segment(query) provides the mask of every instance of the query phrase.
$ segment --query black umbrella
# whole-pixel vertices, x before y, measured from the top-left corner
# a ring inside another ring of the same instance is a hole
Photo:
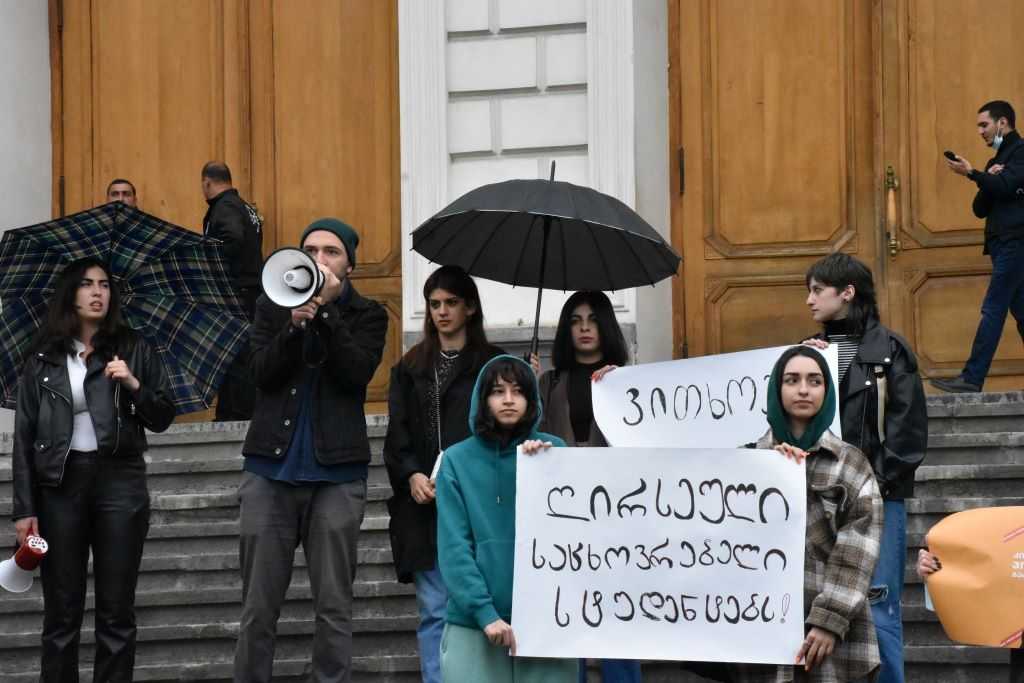
[[[681,258],[646,221],[621,201],[593,189],[555,180],[552,161],[551,179],[513,180],[487,185],[471,190],[413,231],[413,249],[435,263],[460,266],[472,275],[513,285],[539,287],[531,352],[536,352],[541,300],[543,288],[567,290],[616,290],[651,284],[677,273]]]

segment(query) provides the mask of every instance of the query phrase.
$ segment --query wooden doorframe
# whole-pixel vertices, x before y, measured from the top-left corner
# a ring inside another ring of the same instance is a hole
[[[52,216],[55,218],[64,215],[64,156],[63,133],[63,50],[62,41],[63,19],[63,0],[48,0],[50,73],[51,113],[51,166],[52,170],[51,189]]]
[[[686,291],[685,272],[687,261],[683,237],[682,205],[685,188],[682,184],[685,177],[682,153],[682,132],[681,128],[682,106],[682,87],[679,76],[681,72],[681,49],[680,0],[668,0],[668,14],[669,136],[669,171],[670,205],[670,240],[672,245],[682,257],[681,272],[672,281],[672,359],[687,357],[689,348],[687,340],[685,295]]]

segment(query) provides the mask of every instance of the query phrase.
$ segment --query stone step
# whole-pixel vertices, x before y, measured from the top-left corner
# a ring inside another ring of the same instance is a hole
[[[919,498],[945,498],[952,497],[963,498],[1012,497],[1020,495],[1024,478],[1024,464],[1009,464],[1007,465],[923,465],[917,469],[915,480],[915,496]]]
[[[1010,464],[1024,465],[1024,432],[990,432],[946,433],[930,435],[926,460],[927,465]],[[1019,424],[1024,427],[1024,417]]]
[[[929,434],[1009,432],[1019,431],[1024,417],[1024,391],[1000,393],[960,394],[935,395],[928,397]]]

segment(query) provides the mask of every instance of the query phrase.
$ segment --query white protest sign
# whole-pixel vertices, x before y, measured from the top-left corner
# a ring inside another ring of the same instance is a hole
[[[629,446],[715,448],[738,446],[755,441],[767,431],[766,413],[768,380],[775,363],[788,347],[774,347],[741,352],[619,368],[592,383],[593,416],[611,446]],[[838,348],[832,343],[823,353],[833,378],[833,392],[838,378]],[[838,409],[830,431],[841,437]]]
[[[519,656],[682,660],[793,664],[804,638],[803,611],[804,551],[806,510],[805,469],[773,451],[740,449],[554,448],[533,456],[518,455],[514,583],[512,618]]]

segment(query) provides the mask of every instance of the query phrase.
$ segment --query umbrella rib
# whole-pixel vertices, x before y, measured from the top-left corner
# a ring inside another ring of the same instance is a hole
[[[608,288],[614,291],[617,289],[612,281],[611,271],[608,267],[608,264],[598,242],[591,225],[585,221],[581,221],[587,228],[593,242],[596,250],[604,268],[604,270],[608,278],[608,281],[612,286]]]
[[[462,215],[468,216],[468,220],[456,229],[452,231],[449,237],[445,241],[434,253],[433,258],[427,257],[430,260],[436,262],[441,262],[439,257],[453,240],[460,234],[460,232],[473,222],[478,216],[474,213],[467,212],[466,214],[459,214]]]
[[[435,222],[428,220],[425,224],[414,230],[411,234],[415,236],[420,240],[426,239],[453,217],[459,215],[464,215],[460,213],[458,214],[449,214],[441,217]],[[424,233],[421,235],[417,235],[420,229],[424,229]]]
[[[562,247],[561,251],[562,269],[562,288],[563,294],[567,289],[568,270],[566,256],[567,250],[565,240],[565,227],[563,219],[557,218],[559,226],[559,231]]]
[[[626,245],[634,258],[639,264],[651,286],[654,286],[655,281],[645,263],[636,252],[629,239],[626,238],[625,231],[623,230],[618,233],[621,239]]]
[[[484,240],[470,264],[465,270],[468,273],[472,273],[473,269],[491,240],[504,223],[510,219],[513,214],[511,213],[506,213],[501,219],[501,220],[493,224],[490,235]]]
[[[529,244],[533,229],[539,217],[537,214],[529,214],[533,216],[523,242],[513,275],[512,285],[516,287],[519,283],[519,272],[523,262],[523,257],[525,253],[526,249]]]

